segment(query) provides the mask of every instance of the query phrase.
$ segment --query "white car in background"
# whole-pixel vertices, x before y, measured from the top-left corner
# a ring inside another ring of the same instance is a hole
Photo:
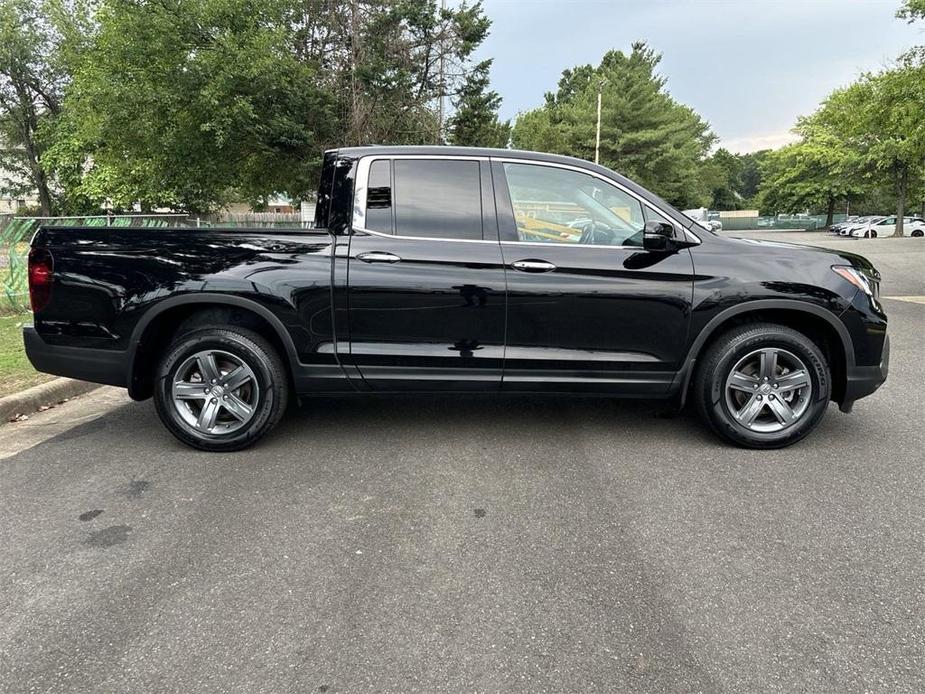
[[[692,219],[704,228],[715,233],[721,231],[723,227],[721,222],[717,219],[710,219],[710,214],[707,208],[696,208],[682,211],[685,215]]]
[[[872,215],[857,217],[849,222],[842,223],[838,229],[838,234],[841,236],[850,236],[852,231],[857,228],[865,227],[871,221],[882,218],[882,216]]]
[[[832,224],[829,228],[830,233],[837,235],[844,229],[858,224],[862,217],[856,216],[850,216],[841,222]]]
[[[897,217],[893,216],[874,218],[864,224],[853,226],[850,231],[851,237],[866,238],[889,237],[895,233]],[[903,217],[903,236],[921,237],[925,235],[925,220],[915,217]]]

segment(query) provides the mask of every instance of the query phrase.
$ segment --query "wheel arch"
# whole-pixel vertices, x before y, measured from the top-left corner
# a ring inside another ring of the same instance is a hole
[[[815,342],[825,352],[832,374],[832,400],[840,403],[844,396],[848,368],[855,365],[854,347],[848,331],[835,314],[818,305],[792,300],[756,300],[725,309],[712,318],[699,333],[690,346],[677,382],[681,404],[685,402],[697,361],[707,347],[731,327],[751,322],[770,322],[782,324],[799,331]]]
[[[142,400],[152,396],[154,381],[153,368],[162,351],[174,336],[179,327],[198,314],[214,310],[218,312],[234,312],[247,318],[247,327],[254,329],[268,339],[276,346],[285,362],[291,378],[294,365],[298,363],[298,354],[291,336],[279,318],[269,309],[257,302],[243,297],[211,293],[200,293],[192,295],[173,297],[160,302],[146,312],[134,329],[130,341],[130,356],[127,382],[130,397],[136,400]]]

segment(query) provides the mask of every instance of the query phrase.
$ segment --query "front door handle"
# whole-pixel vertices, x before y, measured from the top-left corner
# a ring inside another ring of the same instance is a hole
[[[367,263],[396,263],[401,261],[400,257],[392,253],[381,251],[371,251],[358,254],[355,258]]]
[[[539,273],[549,272],[555,270],[556,266],[554,264],[540,260],[521,260],[512,263],[513,269],[524,272]]]

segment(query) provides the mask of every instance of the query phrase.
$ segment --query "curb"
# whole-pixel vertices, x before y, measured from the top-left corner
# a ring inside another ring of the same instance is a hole
[[[89,392],[100,387],[100,384],[66,378],[57,378],[51,381],[29,388],[23,391],[0,398],[0,425],[5,424],[17,415],[30,415],[41,407],[57,404],[66,399]]]

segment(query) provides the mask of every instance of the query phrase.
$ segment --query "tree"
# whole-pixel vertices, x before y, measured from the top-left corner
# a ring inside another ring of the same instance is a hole
[[[48,158],[71,196],[125,208],[139,203],[144,209],[162,206],[204,212],[233,199],[257,203],[274,193],[284,193],[298,200],[308,198],[315,191],[322,150],[336,145],[376,143],[429,143],[442,140],[438,105],[443,95],[454,95],[462,83],[470,55],[486,35],[489,24],[479,4],[443,9],[433,0],[353,0],[344,4],[323,0],[102,0],[86,49],[72,56],[73,81],[66,92],[62,117],[55,127]]]
[[[801,141],[764,154],[761,165],[762,179],[758,196],[759,204],[762,209],[775,211],[796,212],[809,208],[826,210],[826,226],[832,225],[836,201],[861,194],[869,184],[865,177],[863,161],[855,147],[829,127],[828,115],[824,106],[811,116],[799,119],[794,131],[802,137]]]
[[[760,165],[770,150],[741,154],[734,154],[723,148],[719,148],[701,165],[701,180],[710,196],[710,208],[715,209],[749,209],[755,206],[755,200],[761,180],[761,170]]]
[[[895,15],[900,18],[905,19],[911,23],[917,20],[925,19],[925,0],[905,0]]]
[[[758,198],[761,209],[774,212],[798,212],[808,209],[824,209],[827,215],[826,226],[832,225],[836,201],[859,193],[864,186],[858,174],[857,161],[850,153],[819,139],[806,137],[801,141],[768,153],[764,158],[761,166],[762,180]]]
[[[897,17],[905,19],[910,23],[921,20],[925,20],[925,0],[905,0],[902,6],[897,12]],[[917,46],[912,49],[901,58],[906,64],[921,65],[925,62],[925,46]],[[920,202],[920,216],[925,217],[925,180],[919,180],[916,187],[917,198]],[[925,176],[919,178],[925,179]]]
[[[739,191],[741,187],[742,162],[740,158],[722,147],[715,151],[701,166],[701,177],[710,194],[711,198],[709,205],[712,209],[729,210],[739,209],[744,198]]]
[[[825,141],[830,148],[853,153],[862,169],[873,179],[884,178],[892,183],[895,191],[897,222],[895,236],[903,236],[903,220],[909,194],[914,191],[925,174],[925,65],[914,56],[907,56],[896,68],[873,74],[867,74],[849,87],[834,92],[806,125],[807,131],[813,139]]]
[[[157,3],[136,3],[123,0],[107,0],[97,15],[98,28],[87,50],[75,59],[74,78],[65,100],[65,111],[56,127],[49,158],[69,189],[100,204],[107,202],[118,208],[129,208],[137,202],[144,209],[165,206],[202,211],[225,200],[234,187],[248,194],[307,188],[306,162],[318,157],[316,133],[334,114],[314,83],[313,72],[280,49],[279,3],[239,0],[210,3],[199,0],[167,0]]]
[[[62,95],[67,76],[60,58],[60,46],[64,38],[53,20],[64,16],[68,8],[59,2],[27,0],[0,0],[0,168],[9,175],[0,185],[6,194],[17,197],[35,192],[43,215],[50,215],[54,207],[50,176],[44,160],[45,145],[41,137],[42,130],[61,113]]]
[[[709,203],[709,194],[700,178],[700,166],[715,138],[708,126],[694,111],[672,99],[665,89],[665,79],[656,73],[661,56],[644,43],[636,42],[628,56],[620,51],[611,51],[605,54],[599,66],[583,65],[563,72],[556,93],[547,93],[545,106],[518,116],[512,131],[513,144],[519,148],[534,149],[593,159],[595,147],[596,109],[598,89],[602,94],[600,163],[628,175],[682,208]]]
[[[454,104],[456,110],[449,122],[449,142],[454,145],[465,146],[496,147],[502,148],[507,146],[510,138],[511,125],[509,121],[500,122],[497,112],[502,100],[498,93],[489,89],[489,71],[492,60],[486,60],[475,66],[458,92]]]
[[[441,119],[443,97],[454,97],[465,82],[470,56],[486,37],[490,24],[479,1],[470,6],[464,3],[455,8],[438,7],[436,0],[405,0],[401,2],[386,0],[353,0],[350,11],[351,32],[343,40],[352,46],[351,64],[355,67],[350,75],[353,101],[349,108],[352,126],[346,141],[357,144],[374,143],[409,144],[442,143],[445,138],[445,124]]]
[[[740,194],[751,204],[758,192],[762,180],[761,167],[762,162],[768,155],[771,150],[761,150],[740,155],[739,156],[741,162],[740,185]]]

